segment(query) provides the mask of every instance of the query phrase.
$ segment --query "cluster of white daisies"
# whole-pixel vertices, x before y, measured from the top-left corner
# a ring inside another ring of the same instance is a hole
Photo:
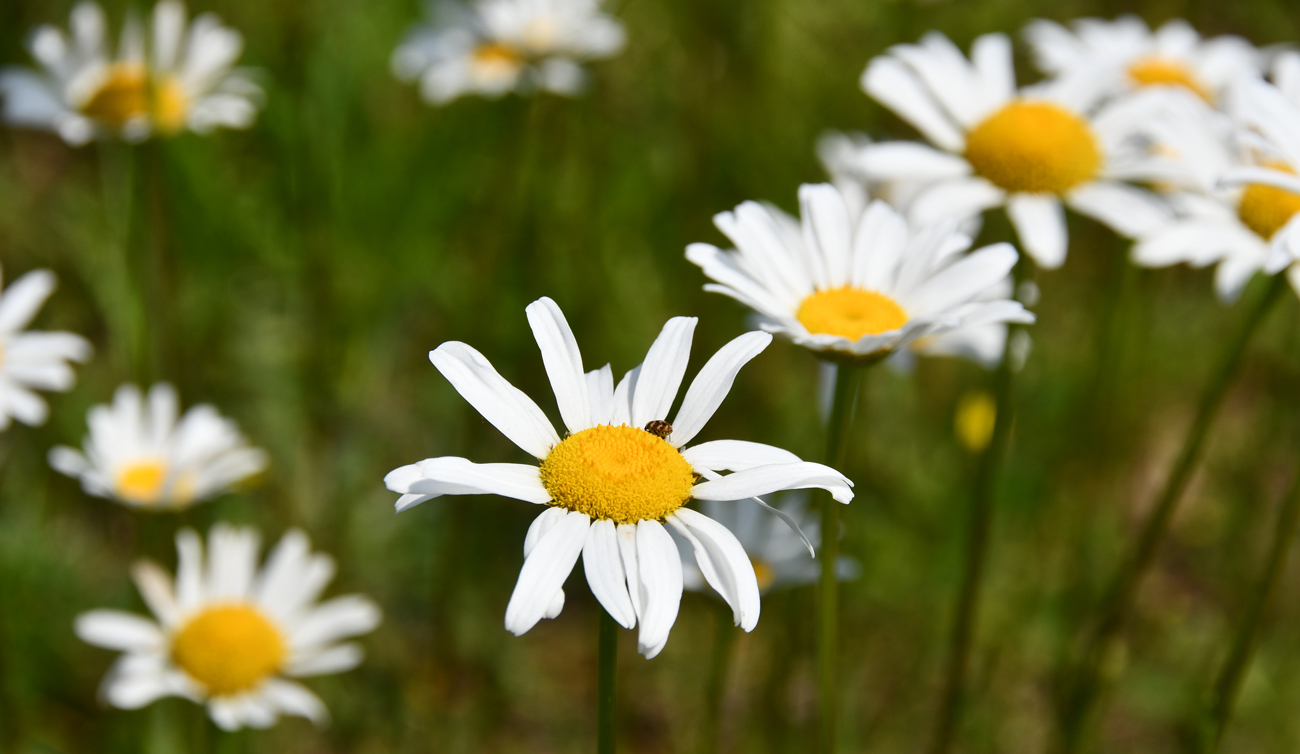
[[[808,554],[819,532],[800,533],[801,503],[774,509],[761,496],[785,490],[822,489],[843,504],[853,499],[852,482],[839,471],[772,446],[738,440],[696,441],[745,366],[778,335],[845,369],[923,354],[965,356],[989,365],[1016,353],[1007,328],[1032,323],[1032,288],[1014,285],[1017,264],[1060,267],[1068,250],[1067,207],[1136,240],[1133,259],[1143,265],[1218,264],[1218,292],[1230,300],[1255,272],[1284,270],[1300,282],[1300,54],[1264,52],[1237,38],[1202,39],[1185,23],[1172,22],[1153,32],[1136,19],[1034,22],[1025,33],[1046,80],[1018,85],[1010,39],[997,33],[978,38],[968,56],[937,31],[871,59],[860,81],[865,91],[917,130],[928,143],[829,136],[820,149],[834,183],[801,186],[797,218],[767,203],[746,202],[713,218],[734,249],[692,243],[685,254],[712,282],[704,286],[752,308],[759,331],[740,335],[703,363],[678,405],[697,319],[669,319],[642,362],[616,381],[610,365],[588,370],[561,308],[545,297],[526,309],[564,429],[465,343],[446,342],[428,354],[439,373],[533,462],[480,464],[460,457],[435,457],[396,469],[385,478],[400,511],[443,495],[495,494],[542,506],[523,543],[523,565],[505,614],[505,628],[518,635],[564,609],[564,584],[580,558],[591,592],[615,621],[638,632],[639,651],[652,658],[665,647],[685,588],[710,588],[732,608],[736,625],[752,631],[767,587],[811,582],[820,570]],[[361,661],[358,646],[339,641],[374,629],[380,612],[362,596],[316,603],[334,568],[298,531],[287,533],[259,573],[257,533],[218,525],[210,532],[207,558],[197,534],[180,531],[175,582],[154,564],[140,563],[133,574],[155,621],[116,611],[91,611],[76,623],[81,638],[125,653],[106,678],[105,696],[114,706],[139,707],[168,694],[204,702],[222,728],[265,727],[283,713],[323,720],[324,704],[291,678],[345,670]],[[102,11],[89,1],[73,9],[70,35],[46,26],[33,33],[30,50],[43,69],[0,71],[0,97],[9,123],[53,129],[70,143],[251,125],[261,93],[249,73],[235,68],[242,38],[209,14],[187,23],[183,5],[161,0],[147,28],[129,18],[113,53]],[[415,30],[393,55],[393,70],[436,104],[467,94],[578,93],[587,79],[581,62],[614,55],[624,44],[624,29],[592,0],[483,0],[441,6],[436,24]],[[109,405],[92,408],[83,452],[60,446],[49,454],[55,469],[80,479],[87,493],[148,510],[175,510],[226,491],[264,470],[268,459],[210,406],[196,406],[181,416],[175,391],[161,383],[144,395],[128,384]],[[89,358],[89,344],[73,334],[22,332],[54,286],[50,273],[24,275],[0,297],[0,421],[44,422],[48,408],[34,390],[68,390],[74,379],[69,363]],[[1004,206],[1028,261],[1008,242],[971,250],[984,211]],[[845,578],[855,570],[848,561],[832,565]]]

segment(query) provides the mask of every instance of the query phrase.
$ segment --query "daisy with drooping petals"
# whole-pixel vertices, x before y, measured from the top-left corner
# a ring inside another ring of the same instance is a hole
[[[1087,115],[1098,100],[1092,81],[1062,80],[1017,90],[1010,42],[1003,34],[984,35],[974,42],[970,61],[943,35],[932,31],[917,45],[897,45],[868,64],[861,81],[864,90],[919,130],[935,147],[909,142],[887,142],[864,146],[858,158],[863,170],[876,181],[906,178],[931,184],[912,201],[908,216],[923,226],[944,218],[971,216],[1004,205],[1025,251],[1043,268],[1059,267],[1067,256],[1068,236],[1062,204],[1102,222],[1125,236],[1135,236],[1167,219],[1167,209],[1156,195],[1120,182],[1130,175],[1128,142],[1131,122],[1142,117],[1121,99],[1093,116]]]
[[[422,97],[432,104],[443,104],[467,93],[496,98],[511,92],[526,92],[539,89],[570,96],[578,94],[586,83],[586,74],[579,62],[613,56],[622,48],[626,36],[617,20],[601,11],[599,0],[479,0],[469,7],[449,2],[440,7],[439,23],[419,27],[395,50],[392,60],[393,73],[403,80],[418,80]]]
[[[1279,89],[1261,81],[1244,81],[1229,92],[1235,117],[1229,118],[1190,94],[1172,91],[1147,95],[1162,100],[1159,115],[1144,122],[1143,129],[1161,163],[1151,177],[1170,188],[1170,201],[1177,211],[1176,218],[1143,235],[1134,248],[1134,262],[1151,268],[1186,262],[1197,267],[1216,263],[1215,288],[1222,301],[1235,301],[1251,277],[1262,269],[1275,273],[1300,254],[1300,181],[1294,174],[1300,164],[1300,103],[1288,101]],[[1289,275],[1294,286],[1300,291],[1300,267],[1293,267]]]
[[[561,438],[540,408],[526,394],[509,384],[478,351],[461,342],[446,342],[429,354],[434,365],[475,409],[519,447],[537,459],[539,464],[477,464],[458,457],[433,458],[391,471],[384,480],[389,489],[402,494],[396,505],[398,512],[442,495],[495,494],[547,506],[531,525],[524,543],[524,564],[504,616],[507,630],[520,636],[543,618],[557,617],[564,605],[563,584],[581,554],[590,590],[612,618],[627,629],[639,625],[638,650],[651,659],[664,648],[677,615],[683,586],[682,563],[668,527],[691,543],[707,580],[732,607],[736,624],[750,632],[759,618],[759,588],[752,564],[733,534],[706,515],[685,506],[693,500],[738,500],[786,489],[823,488],[844,504],[852,500],[851,482],[832,468],[802,461],[788,451],[757,443],[723,440],[685,447],[702,429],[728,393],[740,368],[770,344],[768,333],[746,333],[725,346],[702,366],[670,426],[666,422],[686,370],[695,318],[670,319],[642,362],[615,386],[609,365],[584,374],[579,347],[558,305],[544,297],[526,308],[567,433]]]
[[[109,46],[106,20],[100,5],[86,1],[75,6],[71,15],[70,36],[51,26],[39,26],[31,36],[30,51],[43,70],[8,68],[0,72],[0,92],[5,120],[14,125],[56,131],[68,144],[79,145],[106,134],[137,142],[154,134],[173,135],[187,128],[202,133],[217,127],[244,128],[252,123],[261,91],[245,72],[232,68],[242,49],[242,37],[209,13],[198,17],[187,28],[184,6],[174,0],[164,0],[155,6],[149,33],[135,18],[127,17],[116,55]]]
[[[89,435],[84,442],[84,453],[62,445],[51,449],[49,463],[61,473],[80,479],[87,494],[113,499],[128,506],[157,510],[178,510],[229,490],[232,486],[264,469],[268,461],[264,452],[249,446],[233,421],[223,417],[210,405],[195,405],[178,418],[179,402],[174,388],[163,382],[151,387],[146,401],[134,385],[124,385],[118,388],[111,405],[97,405],[88,412]]]
[[[810,554],[804,540],[790,526],[774,518],[751,500],[707,501],[702,504],[702,512],[725,527],[734,534],[750,557],[761,594],[776,589],[814,584],[820,579],[821,565]],[[798,523],[807,541],[815,548],[820,544],[820,526],[816,518],[806,513],[806,497],[792,493],[780,508]],[[712,592],[697,563],[693,549],[688,541],[679,537],[677,541],[683,564],[684,588],[689,591]],[[841,580],[855,579],[861,570],[857,562],[847,557],[840,557],[837,563],[837,574]]]
[[[0,430],[7,429],[13,418],[30,426],[42,425],[48,417],[48,404],[35,390],[68,391],[75,383],[75,375],[68,362],[85,362],[91,355],[91,344],[80,336],[66,332],[24,331],[56,286],[55,276],[49,270],[36,270],[23,275],[0,294]]]
[[[1010,322],[1031,323],[1034,316],[1011,299],[979,300],[1003,282],[1016,263],[1016,251],[1008,244],[997,244],[963,255],[973,242],[950,222],[916,230],[886,202],[874,201],[861,213],[853,214],[841,193],[828,184],[801,186],[802,226],[758,203],[746,202],[713,218],[717,227],[737,245],[731,252],[701,242],[689,245],[686,256],[716,282],[704,288],[730,296],[760,314],[762,329],[782,335],[830,360],[876,361],[920,339],[979,325]]]
[[[1212,103],[1218,103],[1227,86],[1242,76],[1257,77],[1263,72],[1264,55],[1243,38],[1232,36],[1203,39],[1190,24],[1181,19],[1170,20],[1153,32],[1144,21],[1134,15],[1126,15],[1112,21],[1094,18],[1073,20],[1070,29],[1053,21],[1035,20],[1027,26],[1024,33],[1039,68],[1047,74],[1063,78],[1086,77],[1107,96],[1150,86],[1173,86],[1183,88]]]
[[[135,582],[154,619],[116,610],[94,610],[76,618],[76,633],[85,642],[124,653],[105,677],[102,694],[113,707],[139,709],[163,697],[178,696],[206,705],[213,721],[224,730],[271,727],[281,714],[305,717],[320,725],[329,717],[322,700],[293,678],[339,673],[357,667],[364,655],[359,645],[339,641],[370,632],[380,621],[380,609],[367,598],[354,594],[317,602],[336,569],[329,555],[311,553],[308,538],[298,530],[287,532],[258,572],[258,532],[219,524],[211,529],[206,561],[200,538],[189,528],[176,536],[179,561],[175,581],[152,562],[141,562],[132,570]]]

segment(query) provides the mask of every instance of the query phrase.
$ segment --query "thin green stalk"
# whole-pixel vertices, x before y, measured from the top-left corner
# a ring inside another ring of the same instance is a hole
[[[705,714],[700,728],[699,747],[700,754],[714,754],[720,750],[719,737],[721,726],[721,719],[726,688],[726,680],[730,667],[734,640],[737,633],[731,609],[724,602],[715,611],[715,636],[706,691]]]
[[[1070,754],[1080,750],[1102,684],[1101,669],[1113,642],[1125,625],[1142,578],[1149,568],[1201,456],[1208,431],[1242,364],[1242,357],[1253,335],[1286,288],[1285,276],[1277,274],[1249,312],[1232,339],[1202,398],[1181,450],[1155,506],[1143,528],[1133,552],[1117,573],[1102,605],[1101,616],[1086,639],[1081,662],[1069,688],[1062,720],[1062,749]]]
[[[995,421],[993,433],[981,456],[974,480],[971,512],[967,532],[964,577],[958,601],[938,723],[931,751],[935,754],[945,754],[950,750],[963,710],[966,678],[977,622],[1000,468],[1008,448],[1013,418],[1011,399],[1013,377],[1012,350],[1016,328],[1010,327],[1001,362],[995,376]]]
[[[616,747],[616,680],[618,625],[608,613],[601,608],[598,635],[598,754],[614,754]]]
[[[1300,526],[1300,474],[1297,474],[1292,486],[1283,501],[1264,573],[1235,636],[1230,653],[1214,688],[1209,712],[1208,729],[1202,732],[1201,751],[1213,752],[1218,749],[1233,712],[1242,681],[1253,657],[1262,621],[1272,601],[1276,586]]]
[[[827,493],[822,493],[821,550],[818,555],[821,565],[818,647],[819,725],[818,750],[822,754],[832,754],[836,749],[838,698],[837,672],[839,661],[839,627],[837,562],[839,558],[840,504]],[[847,452],[847,442],[851,428],[856,399],[863,376],[864,366],[840,364],[837,369],[833,400],[828,422],[826,463],[833,468],[842,469]]]

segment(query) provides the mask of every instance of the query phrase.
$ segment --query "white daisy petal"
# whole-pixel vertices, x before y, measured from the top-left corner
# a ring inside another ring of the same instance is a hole
[[[703,366],[689,388],[673,424],[673,431],[669,438],[675,446],[681,447],[695,437],[713,415],[731,389],[739,370],[768,346],[773,338],[769,333],[751,332],[740,336],[724,346]]]
[[[916,128],[932,142],[950,152],[961,153],[965,145],[964,137],[955,124],[944,115],[929,96],[914,74],[901,62],[889,57],[879,57],[872,60],[864,72],[860,82],[863,90],[899,115],[903,119]]]
[[[719,479],[702,482],[692,488],[692,497],[701,500],[735,500],[754,497],[785,489],[818,488],[828,490],[837,501],[848,504],[853,498],[852,483],[840,473],[824,465],[810,462],[800,462],[759,466],[735,472]]]
[[[20,277],[5,289],[0,299],[0,334],[9,334],[23,329],[28,325],[55,288],[56,282],[54,275],[47,270],[35,270]]]
[[[389,490],[403,494],[404,498],[397,504],[397,511],[401,512],[427,500],[446,495],[494,494],[539,504],[549,503],[550,495],[542,485],[538,467],[529,465],[500,463],[490,464],[476,464],[460,457],[441,457],[398,468],[385,476],[385,483]]]
[[[163,625],[173,625],[179,617],[179,608],[170,578],[162,568],[151,562],[145,561],[137,564],[132,568],[132,576],[146,604]]]
[[[1130,238],[1140,237],[1157,229],[1172,220],[1172,214],[1167,204],[1154,193],[1128,185],[1110,181],[1098,181],[1082,187],[1071,193],[1066,200],[1070,207],[1076,211],[1100,221],[1119,233]]]
[[[606,364],[603,368],[586,373],[587,389],[591,405],[591,415],[594,424],[604,424],[613,423],[614,407],[614,391],[613,374],[610,365]]]
[[[430,360],[459,393],[487,420],[520,448],[538,458],[544,458],[560,439],[540,408],[530,398],[499,375],[485,357],[470,346],[457,342],[447,342],[429,353]]]
[[[543,357],[543,361],[564,422],[570,432],[578,432],[593,427],[590,402],[578,344],[562,312],[552,299],[544,297],[526,307],[526,314]]]
[[[542,619],[554,596],[567,578],[583,549],[590,520],[586,514],[574,511],[569,513],[541,537],[526,558],[517,583],[506,610],[505,628],[517,636],[526,632]]]
[[[772,446],[748,441],[720,440],[700,444],[683,450],[683,457],[693,466],[713,470],[727,470],[734,471],[775,464],[798,463],[802,460],[791,452]]]
[[[638,563],[638,576],[644,595],[644,610],[641,617],[637,649],[648,659],[653,659],[663,648],[678,614],[683,586],[681,562],[676,545],[664,527],[656,521],[642,520],[636,526],[636,551]]]
[[[701,513],[687,508],[683,508],[667,518],[668,522],[691,543],[699,567],[705,578],[732,608],[735,625],[748,632],[756,627],[760,611],[760,594],[754,567],[740,542],[726,527]]]
[[[358,666],[364,660],[364,652],[359,645],[352,643],[345,643],[332,646],[325,650],[308,652],[292,658],[285,668],[285,674],[294,677],[307,677],[334,674],[350,670]]]
[[[306,718],[318,726],[323,726],[329,719],[328,711],[323,702],[313,693],[301,684],[281,679],[271,679],[264,684],[260,691],[264,698],[282,713]]]
[[[687,366],[693,332],[698,320],[692,317],[674,317],[667,322],[647,354],[646,359],[631,394],[631,413],[632,425],[640,427],[653,420],[665,420],[675,399]]]
[[[896,141],[867,145],[856,154],[856,163],[863,173],[873,179],[882,181],[901,180],[935,181],[959,178],[970,174],[971,168],[965,160],[955,155],[915,142]]]
[[[94,610],[78,616],[75,623],[75,630],[78,637],[87,643],[106,648],[129,652],[160,652],[165,645],[164,636],[156,623],[129,613],[112,610]]]
[[[1047,269],[1059,268],[1065,260],[1068,242],[1064,212],[1060,202],[1054,195],[1040,194],[1012,194],[1007,201],[1007,213],[1016,229],[1024,249],[1041,266]]]
[[[596,520],[590,525],[583,551],[583,560],[586,577],[593,594],[613,619],[625,628],[630,629],[636,625],[636,613],[629,595],[625,570],[619,548],[616,525],[611,520]]]
[[[348,595],[334,598],[318,605],[307,614],[293,629],[292,641],[295,647],[304,647],[327,644],[342,639],[368,633],[380,624],[381,611],[372,601],[359,595]]]

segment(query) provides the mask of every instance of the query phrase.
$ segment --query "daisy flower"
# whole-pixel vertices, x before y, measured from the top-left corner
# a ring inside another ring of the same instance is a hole
[[[1141,116],[1120,100],[1090,118],[1088,111],[1097,100],[1095,82],[1069,79],[1017,90],[1009,39],[997,33],[977,38],[969,61],[944,35],[932,31],[917,45],[899,45],[871,61],[860,80],[864,90],[919,130],[934,146],[910,142],[888,142],[865,146],[858,159],[873,180],[911,179],[931,184],[913,200],[908,216],[923,226],[943,218],[972,216],[992,208],[1004,206],[1026,252],[1047,269],[1063,264],[1069,241],[1062,204],[1132,237],[1166,219],[1167,210],[1157,196],[1118,181],[1129,176],[1128,126]]]
[[[759,620],[759,588],[754,568],[737,538],[719,523],[686,505],[693,500],[735,500],[796,488],[825,488],[842,504],[852,500],[851,482],[832,468],[804,461],[783,449],[751,442],[717,440],[688,447],[728,393],[740,368],[770,344],[768,333],[750,332],[727,344],[704,365],[692,383],[671,425],[665,423],[685,373],[696,318],[669,319],[641,365],[627,373],[615,387],[610,366],[584,373],[578,345],[558,305],[544,297],[526,308],[566,430],[562,438],[535,402],[500,376],[483,355],[464,343],[448,341],[429,354],[434,365],[466,400],[515,444],[537,459],[537,464],[477,464],[458,457],[433,458],[391,471],[384,480],[389,489],[402,495],[395,506],[399,512],[441,495],[495,494],[545,506],[524,538],[524,565],[505,612],[505,629],[520,636],[543,618],[556,618],[565,603],[562,586],[581,554],[589,588],[610,616],[627,629],[639,625],[638,650],[651,659],[664,648],[677,615],[683,586],[682,564],[669,528],[690,542],[707,580],[732,607],[736,624],[750,632]]]
[[[777,589],[818,583],[821,571],[820,565],[810,554],[803,539],[788,525],[774,518],[758,505],[748,500],[731,501],[708,501],[702,504],[702,512],[734,533],[750,558],[761,594]],[[817,517],[806,514],[806,497],[792,494],[781,509],[798,523],[808,541],[816,548],[821,540]],[[678,537],[677,541],[683,564],[684,589],[696,592],[712,592],[696,560],[693,547],[686,539]],[[860,571],[857,561],[842,556],[837,563],[837,574],[841,581],[856,578]]]
[[[75,383],[75,375],[68,362],[85,362],[91,354],[91,344],[80,336],[66,332],[23,332],[57,285],[55,276],[47,270],[36,270],[23,275],[0,294],[0,430],[7,429],[12,418],[31,426],[43,424],[48,416],[48,405],[34,390],[68,391]]]
[[[418,26],[394,52],[391,65],[397,78],[407,81],[418,80],[421,94],[430,104],[443,104],[467,93],[493,98],[538,89],[571,96],[579,93],[587,80],[580,61],[610,57],[620,51],[626,38],[620,22],[600,11],[600,0],[480,0],[469,6],[447,1],[441,8],[437,24]]]
[[[11,67],[0,72],[0,92],[5,120],[13,125],[52,130],[70,144],[79,145],[106,134],[137,142],[153,134],[174,135],[188,128],[203,134],[217,127],[244,128],[252,124],[261,92],[246,72],[232,68],[242,49],[242,37],[211,14],[203,14],[187,25],[184,6],[174,0],[164,0],[155,6],[148,33],[135,17],[127,17],[115,55],[111,48],[103,11],[95,2],[81,2],[71,11],[70,36],[51,26],[37,27],[28,46],[41,71]]]
[[[1231,119],[1187,93],[1171,91],[1147,96],[1161,98],[1161,112],[1142,126],[1162,164],[1151,177],[1170,188],[1170,201],[1177,211],[1176,218],[1143,235],[1133,251],[1135,263],[1153,268],[1184,262],[1198,267],[1216,263],[1215,288],[1222,301],[1234,301],[1251,277],[1262,269],[1275,273],[1300,255],[1300,180],[1294,176],[1300,162],[1300,103],[1289,101],[1278,88],[1257,80],[1245,81],[1229,92],[1237,118]],[[1300,291],[1300,267],[1289,272],[1293,283]]]
[[[84,453],[65,446],[52,448],[48,462],[61,473],[79,479],[87,494],[112,499],[127,506],[156,510],[178,510],[229,490],[233,485],[263,470],[268,463],[264,452],[249,446],[233,421],[223,417],[210,405],[195,405],[178,418],[179,401],[175,390],[165,382],[152,386],[146,400],[134,385],[119,386],[111,405],[96,405],[88,413],[89,436],[84,440]]]
[[[1190,24],[1181,19],[1170,20],[1153,32],[1138,16],[1126,15],[1112,21],[1094,18],[1073,20],[1069,29],[1053,21],[1035,20],[1024,31],[1039,69],[1050,75],[1064,78],[1079,77],[1094,78],[1104,94],[1113,95],[1150,86],[1174,86],[1186,89],[1209,102],[1218,102],[1227,86],[1242,76],[1260,76],[1265,56],[1242,37],[1230,36],[1203,39]]]
[[[736,244],[736,251],[725,251],[706,243],[690,244],[685,255],[715,282],[704,289],[730,296],[759,313],[761,329],[782,335],[830,360],[875,361],[924,338],[981,325],[1012,322],[1029,323],[1035,318],[1018,302],[1005,298],[987,300],[990,290],[1002,284],[1018,258],[1010,244],[995,244],[963,255],[973,242],[950,221],[917,230],[884,201],[874,201],[861,213],[854,214],[842,194],[829,184],[800,187],[801,223],[760,203],[748,202],[714,217],[715,225]]]
[[[372,601],[358,594],[317,602],[336,569],[330,556],[311,552],[307,536],[298,530],[287,532],[258,572],[259,536],[255,530],[218,524],[210,530],[206,560],[199,536],[189,528],[177,533],[178,565],[175,583],[161,567],[147,561],[136,564],[132,575],[153,619],[118,610],[95,610],[78,616],[74,627],[78,637],[89,644],[124,652],[105,677],[101,692],[108,703],[122,709],[139,709],[163,697],[176,696],[206,705],[211,719],[224,730],[271,727],[281,714],[301,716],[321,725],[329,716],[321,699],[293,678],[339,673],[357,667],[364,655],[359,645],[338,641],[370,632],[380,622],[380,611]]]

